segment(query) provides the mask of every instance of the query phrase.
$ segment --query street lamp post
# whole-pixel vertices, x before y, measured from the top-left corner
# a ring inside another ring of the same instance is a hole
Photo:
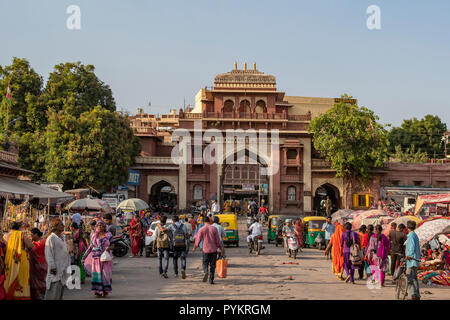
[[[5,134],[5,142],[4,147],[6,151],[8,151],[10,146],[8,139],[8,130],[9,124],[11,124],[21,119],[21,116],[19,116],[19,117],[11,121],[6,123]]]

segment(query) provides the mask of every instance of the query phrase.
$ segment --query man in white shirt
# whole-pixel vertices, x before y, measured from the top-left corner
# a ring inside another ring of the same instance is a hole
[[[67,269],[70,265],[70,258],[65,241],[61,237],[62,233],[64,230],[64,225],[60,218],[54,217],[50,225],[52,234],[46,239],[45,252],[45,257],[48,265],[48,269],[46,281],[46,287],[45,300],[62,300],[63,296],[64,288],[68,276]]]
[[[249,228],[249,232],[251,232],[251,233],[247,238],[248,246],[250,247],[251,242],[256,238],[261,235],[262,235],[262,226],[254,217],[252,220],[253,222]]]
[[[216,200],[213,200],[212,206],[211,207],[211,211],[212,215],[218,214],[220,210],[220,207]]]

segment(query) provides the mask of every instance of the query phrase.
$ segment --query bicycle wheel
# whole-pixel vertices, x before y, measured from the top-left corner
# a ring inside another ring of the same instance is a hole
[[[402,275],[397,281],[397,291],[396,289],[397,295],[397,299],[401,300],[405,300],[405,299],[407,295],[407,279],[405,275]]]

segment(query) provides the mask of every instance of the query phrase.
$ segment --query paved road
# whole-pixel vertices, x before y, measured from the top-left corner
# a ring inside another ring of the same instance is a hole
[[[368,289],[365,280],[357,281],[355,285],[347,284],[336,279],[331,272],[331,263],[324,258],[323,252],[315,249],[304,249],[297,260],[290,259],[284,253],[283,248],[265,244],[266,248],[260,256],[249,255],[245,241],[245,220],[239,220],[241,242],[239,248],[231,247],[226,249],[226,254],[229,260],[228,275],[226,279],[216,278],[216,284],[202,283],[201,252],[189,253],[187,265],[187,279],[174,278],[172,260],[169,265],[169,279],[164,279],[159,276],[157,258],[153,257],[147,258],[114,258],[113,283],[113,292],[107,299],[202,299],[206,300],[257,299],[269,300],[274,299],[348,299],[352,300],[363,299],[394,299],[394,286],[387,281],[387,287],[380,289]],[[450,299],[450,288],[421,288],[422,299]],[[65,299],[96,299],[90,290],[89,277],[81,290],[66,290]],[[298,264],[285,264],[293,261]]]

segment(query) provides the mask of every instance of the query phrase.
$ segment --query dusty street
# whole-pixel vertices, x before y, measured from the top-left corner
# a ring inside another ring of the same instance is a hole
[[[107,299],[218,299],[222,300],[235,299],[261,299],[265,300],[276,299],[348,299],[352,300],[363,299],[385,299],[390,300],[394,299],[394,286],[388,280],[385,288],[379,289],[369,289],[366,284],[366,280],[358,280],[354,286],[335,279],[331,271],[331,262],[326,260],[322,251],[315,249],[304,249],[297,260],[290,259],[285,255],[282,247],[277,247],[273,244],[265,244],[265,248],[260,256],[249,255],[246,243],[245,220],[240,220],[240,248],[230,247],[225,249],[229,263],[227,279],[221,279],[217,277],[214,285],[202,282],[201,252],[189,253],[187,263],[187,276],[185,280],[174,277],[171,257],[169,263],[169,279],[164,279],[159,276],[157,258],[153,257],[147,258],[143,257],[137,258],[114,258],[112,293]],[[90,278],[87,279],[81,290],[66,290],[64,298],[69,300],[96,299],[90,289]],[[450,299],[450,288],[428,288],[422,287],[421,291],[422,299]],[[299,264],[282,264],[292,262]],[[263,235],[266,243],[266,234]],[[392,278],[387,275],[387,280]],[[287,279],[291,276],[292,280]]]

